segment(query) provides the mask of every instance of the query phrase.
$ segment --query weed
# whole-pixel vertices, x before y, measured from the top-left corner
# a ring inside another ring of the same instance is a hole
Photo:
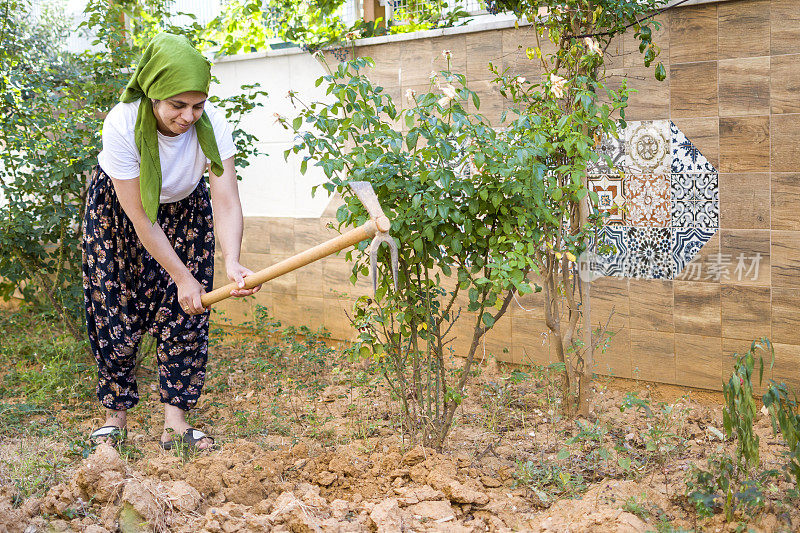
[[[573,497],[585,491],[586,485],[583,476],[568,471],[557,463],[546,461],[517,461],[514,475],[515,485],[524,487],[535,493],[543,505],[547,506],[560,497]]]
[[[489,381],[483,385],[483,389],[481,396],[484,401],[483,406],[485,412],[484,419],[484,425],[488,431],[497,434],[505,433],[509,429],[513,427],[507,420],[510,409],[510,405],[513,399],[513,389],[502,382]]]
[[[29,497],[40,497],[52,486],[62,481],[65,477],[65,471],[71,463],[65,456],[59,453],[55,442],[43,439],[21,438],[18,443],[0,446],[0,486],[13,486],[16,490],[12,501],[16,506]]]
[[[694,533],[694,530],[688,530],[678,527],[676,528],[672,523],[672,521],[668,515],[664,513],[660,513],[656,525],[656,533]],[[647,533],[651,533],[653,531],[648,529]]]
[[[744,354],[736,354],[733,371],[729,381],[722,386],[726,404],[723,410],[723,425],[726,438],[737,440],[734,457],[718,453],[709,458],[707,471],[693,465],[686,481],[686,494],[700,516],[710,516],[722,510],[727,521],[732,521],[737,511],[750,517],[765,506],[764,488],[781,473],[776,470],[760,471],[759,466],[759,436],[752,430],[757,411],[753,390],[753,374],[759,362],[759,381],[763,378],[764,361],[758,352],[769,351],[774,356],[771,344],[767,338],[752,342],[750,349]],[[776,414],[783,404],[782,390],[774,384],[764,399],[770,404],[774,428]],[[795,418],[793,413],[783,423],[791,433],[793,427],[790,418]]]
[[[625,502],[622,508],[625,511],[633,514],[639,517],[640,519],[645,520],[649,517],[650,513],[645,502],[646,500],[646,495],[642,493],[642,502],[634,496],[630,496]]]
[[[355,440],[365,440],[378,434],[378,430],[381,426],[377,423],[362,419],[355,420],[354,426],[351,432],[351,437]]]
[[[32,429],[29,420],[35,417],[42,426],[42,422],[56,424],[51,410],[40,407],[34,404],[25,402],[21,403],[7,403],[0,402],[0,436],[12,436]]]
[[[787,450],[785,454],[788,460],[785,468],[787,472],[794,480],[796,490],[800,484],[800,412],[798,412],[798,403],[796,395],[790,396],[788,388],[785,384],[770,380],[771,385],[763,397],[763,401],[771,416],[771,421],[773,429],[773,434],[777,434],[779,429],[787,445]]]
[[[709,458],[707,471],[693,465],[686,482],[688,499],[694,506],[701,517],[709,517],[720,511],[724,511],[726,520],[732,521],[737,510],[748,516],[753,516],[764,507],[765,501],[763,487],[780,474],[777,470],[769,470],[761,472],[751,472],[750,477],[743,479],[745,473],[740,470],[735,459],[723,454],[715,454]]]
[[[653,465],[664,474],[665,487],[668,485],[666,466],[674,456],[685,449],[684,424],[687,412],[685,408],[659,401],[654,407],[648,399],[639,397],[637,393],[628,392],[620,407],[621,413],[628,409],[635,409],[643,413],[647,420],[647,427],[639,431],[639,438],[646,452],[638,455],[644,465]],[[620,460],[620,466],[627,467],[634,466],[632,462]],[[623,444],[618,450],[624,449],[629,445]]]
[[[21,398],[24,404],[31,404],[41,408],[48,408],[78,399],[86,400],[91,397],[94,385],[93,363],[86,352],[84,342],[77,340],[50,324],[48,315],[37,315],[27,308],[11,313],[3,312],[0,316],[0,337],[3,341],[0,345],[0,358],[6,371],[0,384],[0,399],[6,397]]]

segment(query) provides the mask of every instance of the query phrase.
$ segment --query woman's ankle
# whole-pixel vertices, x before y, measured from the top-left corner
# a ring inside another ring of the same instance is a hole
[[[186,412],[178,407],[167,404],[164,404],[164,425],[165,429],[178,427],[181,428],[188,425],[186,418]]]
[[[106,420],[105,425],[111,425],[123,428],[125,427],[127,419],[127,412],[124,410],[118,410],[106,409]]]

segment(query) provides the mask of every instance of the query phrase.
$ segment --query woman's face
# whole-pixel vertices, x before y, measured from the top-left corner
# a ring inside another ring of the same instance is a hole
[[[163,134],[169,136],[175,136],[188,131],[189,127],[201,118],[207,97],[205,93],[197,91],[187,91],[157,102],[153,108],[159,131]]]

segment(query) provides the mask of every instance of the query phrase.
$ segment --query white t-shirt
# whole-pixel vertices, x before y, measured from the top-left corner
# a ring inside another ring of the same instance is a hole
[[[169,203],[178,201],[190,195],[200,180],[209,161],[203,153],[198,140],[194,124],[185,132],[173,137],[166,136],[157,131],[162,177],[160,203]],[[112,178],[123,180],[139,178],[141,158],[136,145],[134,129],[137,117],[140,100],[129,103],[119,103],[110,111],[105,119],[102,134],[103,147],[98,157],[99,166]],[[204,109],[210,120],[215,135],[220,156],[223,161],[236,154],[236,150],[232,136],[232,127],[225,118],[224,113],[219,110],[210,102],[205,101]]]

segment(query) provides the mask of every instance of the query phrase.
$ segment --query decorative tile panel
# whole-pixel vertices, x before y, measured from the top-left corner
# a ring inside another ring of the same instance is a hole
[[[681,200],[673,200],[672,203],[671,223],[672,227],[689,227],[693,226],[694,220],[694,202]]]
[[[625,261],[624,277],[656,279],[672,279],[674,275],[674,270],[672,254],[673,244],[672,232],[670,228],[626,227],[626,242],[628,249],[628,254]]]
[[[695,205],[694,218],[694,222],[693,226],[708,229],[715,229],[719,228],[719,203],[710,201],[706,202],[693,202]]]
[[[719,201],[718,173],[708,173],[706,174],[701,174],[693,175],[693,200],[698,201]]]
[[[682,132],[669,120],[653,121],[632,122],[619,134],[624,144],[605,139],[599,149],[603,153],[608,153],[613,163],[620,161],[625,176],[622,181],[612,172],[597,175],[601,170],[610,170],[605,159],[590,167],[589,187],[598,193],[601,211],[608,213],[604,227],[598,234],[598,243],[612,244],[616,252],[597,255],[591,269],[599,275],[659,279],[675,279],[719,229],[719,180],[717,171]]]
[[[696,228],[673,228],[673,233],[672,237],[673,241],[672,256],[673,262],[675,266],[675,275],[679,274],[684,268],[697,254],[700,250],[711,238],[716,233],[716,229],[710,229]]]
[[[611,276],[624,277],[625,259],[628,255],[628,248],[626,242],[626,230],[628,229],[621,226],[606,226],[599,231],[597,236],[598,244],[597,250],[603,251],[603,248],[611,248],[605,253],[598,253],[597,259],[597,268],[592,268],[604,276]]]
[[[673,200],[672,205],[672,214],[671,227],[676,228],[701,227],[704,228],[719,228],[719,206],[718,202],[702,202]]]
[[[671,196],[674,201],[690,201],[694,199],[694,176],[687,174],[671,174]]]

